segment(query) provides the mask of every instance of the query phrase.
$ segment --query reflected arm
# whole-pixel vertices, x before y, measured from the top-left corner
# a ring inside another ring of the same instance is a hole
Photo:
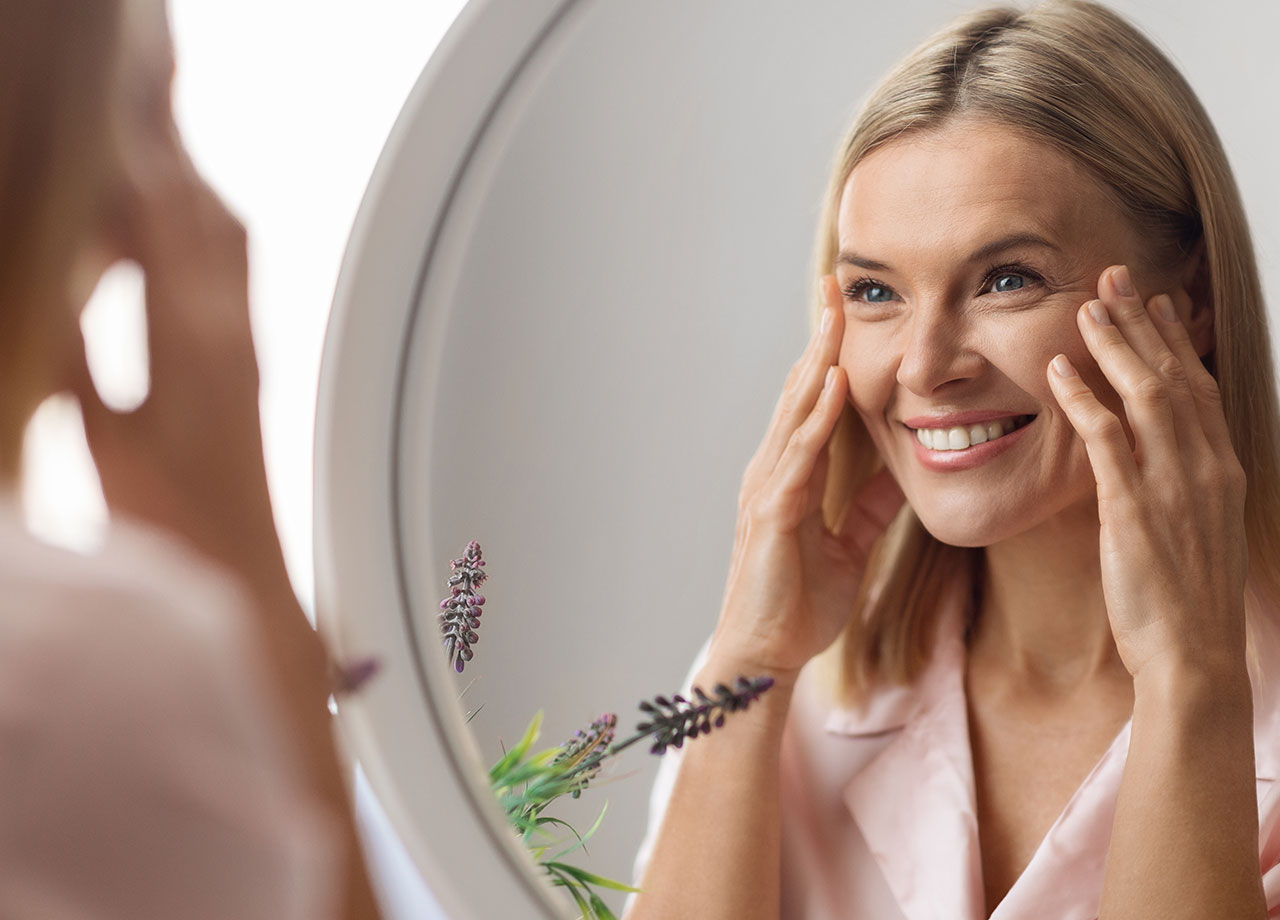
[[[688,743],[648,865],[638,884],[641,890],[624,920],[658,920],[675,917],[697,917],[701,920],[778,920],[780,912],[780,758],[783,729],[794,688],[794,678],[775,677],[775,685],[746,712],[731,718],[712,734]],[[707,688],[719,682],[730,683],[739,675],[759,670],[712,656],[694,679],[693,684]]]
[[[1132,737],[1116,811],[1103,888],[1100,920],[1126,920],[1151,917],[1238,920],[1264,920],[1267,914],[1260,877],[1250,681],[1242,665],[1217,675],[1202,667],[1163,671],[1136,679]]]

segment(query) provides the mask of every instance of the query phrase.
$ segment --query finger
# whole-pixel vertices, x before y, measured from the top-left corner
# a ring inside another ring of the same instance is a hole
[[[788,376],[761,444],[750,464],[744,480],[744,490],[750,492],[763,485],[775,469],[795,430],[810,414],[822,390],[827,370],[837,362],[840,342],[843,332],[843,316],[828,296],[824,306],[823,321],[805,353],[792,369]]]
[[[1125,338],[1133,352],[1151,368],[1157,368],[1170,354],[1168,347],[1151,320],[1145,302],[1135,289],[1128,268],[1123,265],[1114,265],[1102,273],[1099,285],[1099,295],[1106,305],[1109,316],[1115,326]]]
[[[821,495],[821,489],[810,489],[819,454],[823,453],[845,401],[846,378],[841,368],[833,366],[810,414],[788,439],[783,454],[763,489],[757,507],[786,532],[790,532],[818,507],[821,502],[813,499],[814,494]]]
[[[1067,418],[1083,441],[1097,482],[1100,498],[1113,497],[1132,487],[1137,475],[1137,467],[1127,439],[1119,419],[1098,400],[1065,355],[1058,354],[1046,369],[1051,390]]]
[[[841,539],[848,548],[856,549],[864,559],[869,553],[871,548],[893,521],[905,503],[905,496],[890,470],[886,466],[870,477],[855,495],[841,529]]]
[[[1201,427],[1213,451],[1221,457],[1225,451],[1234,451],[1222,404],[1221,394],[1217,381],[1204,364],[1195,347],[1185,326],[1179,318],[1171,298],[1165,293],[1151,299],[1149,306],[1154,325],[1173,353],[1181,362],[1186,372],[1188,387]]]
[[[91,427],[97,428],[100,420],[117,414],[103,402],[97,390],[88,366],[86,346],[82,337],[80,337],[80,346],[68,352],[68,363],[65,381],[66,390],[79,401],[87,435]]]
[[[1132,347],[1114,323],[1107,305],[1101,299],[1085,302],[1078,312],[1077,318],[1083,338],[1102,372],[1123,400],[1124,410],[1135,439],[1133,453],[1141,464],[1153,463],[1164,469],[1182,468],[1182,461],[1176,436],[1172,403],[1164,380],[1155,370],[1135,353]]]
[[[1164,392],[1170,404],[1176,440],[1184,452],[1189,450],[1195,453],[1205,449],[1206,445],[1183,359],[1172,351],[1151,314],[1149,301],[1145,302],[1137,292],[1126,266],[1120,265],[1108,268],[1098,289],[1107,303],[1111,318],[1133,350],[1164,382]]]

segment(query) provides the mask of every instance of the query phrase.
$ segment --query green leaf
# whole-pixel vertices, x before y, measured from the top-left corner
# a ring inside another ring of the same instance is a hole
[[[519,743],[504,755],[490,770],[490,776],[491,780],[501,776],[509,770],[515,764],[520,762],[539,735],[544,713],[540,710],[535,715],[529,724],[523,737]]]
[[[551,861],[557,861],[581,847],[584,847],[587,841],[593,836],[600,826],[608,806],[607,802],[590,829],[583,835],[577,835],[576,831],[574,832],[578,839],[578,843],[551,857]]]
[[[539,825],[546,824],[553,824],[565,827],[579,839],[583,839],[572,825],[561,819],[549,816],[539,816],[535,823]]]
[[[615,916],[604,901],[594,892],[589,892],[590,899],[592,907],[598,920],[616,920]]]
[[[551,861],[541,863],[546,868],[569,874],[580,882],[626,892],[638,892],[638,889],[614,880],[608,879],[567,864]]]
[[[491,773],[491,779],[494,786],[509,787],[536,780],[561,780],[561,772],[558,766],[552,767],[543,754],[539,754],[524,762],[512,762],[503,772],[498,772],[496,767]]]
[[[578,885],[570,878],[564,877],[558,874],[553,874],[553,883],[567,888],[580,909],[583,920],[594,920],[590,906],[578,890]]]

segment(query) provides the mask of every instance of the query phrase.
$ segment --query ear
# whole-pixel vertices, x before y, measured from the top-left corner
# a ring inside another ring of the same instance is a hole
[[[1201,234],[1184,262],[1179,282],[1186,299],[1178,305],[1180,315],[1187,326],[1188,332],[1197,352],[1202,358],[1213,352],[1216,345],[1215,324],[1215,312],[1212,287],[1204,238]]]

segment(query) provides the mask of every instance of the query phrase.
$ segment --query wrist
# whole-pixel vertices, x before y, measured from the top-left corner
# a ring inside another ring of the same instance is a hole
[[[769,677],[773,679],[775,689],[789,691],[793,688],[800,673],[800,668],[780,666],[766,656],[731,644],[716,637],[711,644],[706,662],[699,674],[699,678],[708,678],[713,685],[716,681],[731,684],[739,675],[749,678],[760,677]]]
[[[1193,661],[1170,657],[1148,664],[1134,679],[1134,716],[1137,721],[1148,713],[1187,724],[1211,724],[1227,727],[1238,724],[1252,725],[1252,687],[1244,659],[1224,655],[1216,660],[1204,659]]]

